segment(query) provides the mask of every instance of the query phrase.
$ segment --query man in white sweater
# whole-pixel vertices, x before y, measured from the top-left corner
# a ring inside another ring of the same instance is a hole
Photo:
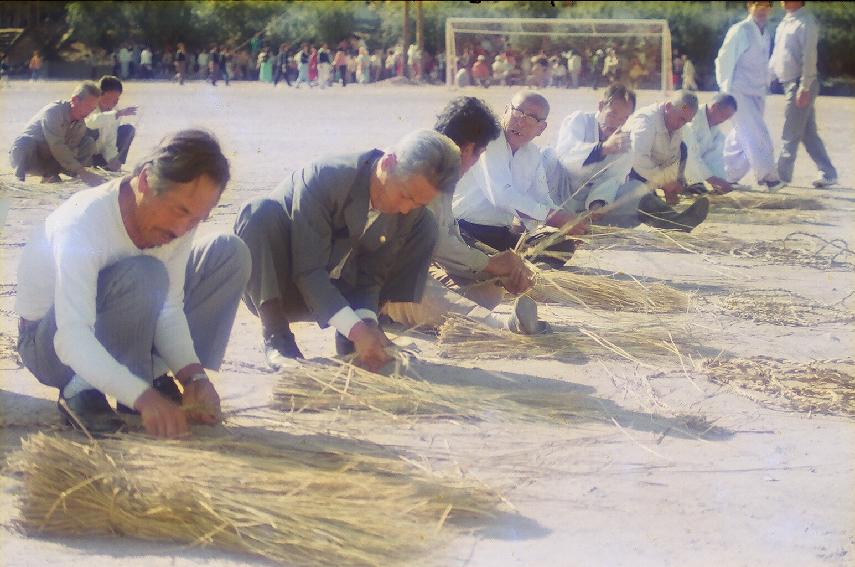
[[[116,171],[126,162],[129,148],[135,136],[135,129],[133,125],[120,123],[121,118],[136,114],[137,108],[133,106],[118,110],[116,108],[123,90],[122,82],[116,77],[112,76],[103,76],[100,80],[101,95],[96,109],[85,119],[86,127],[97,132],[97,138],[95,144],[95,153],[92,158],[93,165]]]
[[[719,127],[737,112],[737,102],[733,96],[725,93],[718,93],[711,102],[701,107],[694,118],[685,129],[684,137],[688,152],[686,170],[687,181],[690,185],[705,182],[709,184],[715,193],[727,193],[733,189],[733,185],[725,179],[724,152],[725,135]]]
[[[244,244],[232,235],[213,235],[193,241],[198,224],[210,214],[229,178],[229,165],[213,135],[203,131],[185,130],[165,138],[157,148],[137,165],[132,175],[74,195],[38,226],[23,253],[18,270],[16,310],[19,315],[18,353],[26,367],[44,384],[60,389],[58,406],[70,424],[80,424],[92,432],[115,432],[124,423],[108,404],[105,394],[113,396],[126,412],[139,412],[145,429],[155,436],[173,437],[187,434],[187,420],[213,424],[219,420],[221,402],[204,368],[219,368],[238,304],[250,271],[250,255]],[[183,395],[168,372],[183,386]]]

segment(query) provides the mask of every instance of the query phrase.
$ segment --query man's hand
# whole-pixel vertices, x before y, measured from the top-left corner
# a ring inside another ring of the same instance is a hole
[[[609,137],[602,145],[602,153],[605,155],[609,155],[623,153],[629,150],[631,145],[629,133],[616,130]]]
[[[502,284],[508,292],[515,294],[523,293],[532,287],[533,283],[533,274],[519,255],[509,249],[490,257],[489,261],[485,270],[490,274],[501,278]]]
[[[117,111],[116,115],[117,119],[126,116],[131,116],[136,114],[138,107],[132,106]]]
[[[552,212],[547,218],[545,223],[550,226],[561,229],[567,224],[574,223],[566,233],[570,235],[577,235],[584,234],[588,226],[587,220],[580,219],[575,215],[562,209],[559,209]]]
[[[111,171],[115,172],[120,170],[122,165],[120,159],[117,157],[109,161],[106,167],[106,168]]]
[[[665,200],[667,204],[672,205],[676,205],[679,201],[679,195],[683,190],[683,185],[678,181],[672,181],[662,186],[662,189],[665,194]]]
[[[387,353],[385,349],[387,345],[388,339],[378,326],[369,324],[364,321],[359,321],[351,330],[347,338],[354,343],[356,358],[357,362],[368,370],[374,372],[392,360],[392,357]]]
[[[153,388],[149,388],[134,402],[134,409],[140,412],[143,426],[148,433],[154,436],[172,438],[189,435],[189,431],[184,410],[178,405],[164,397]]]
[[[603,200],[596,200],[591,203],[589,207],[589,218],[593,221],[598,221],[603,218],[606,213],[600,210],[606,206],[606,202]]]
[[[724,194],[733,191],[733,185],[725,180],[716,176],[712,176],[706,180],[713,188],[713,192],[719,194]]]
[[[105,180],[99,175],[85,168],[79,171],[77,175],[79,179],[88,185],[93,187],[102,184]]]
[[[182,405],[186,408],[187,418],[192,422],[213,425],[218,423],[222,420],[220,399],[213,384],[208,380],[191,381],[184,386],[183,400]]]
[[[797,93],[795,103],[798,108],[805,108],[809,105],[810,101],[810,91],[808,90],[799,89]]]

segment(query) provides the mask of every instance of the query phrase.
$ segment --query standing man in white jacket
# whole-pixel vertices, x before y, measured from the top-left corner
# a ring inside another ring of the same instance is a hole
[[[726,35],[715,62],[716,77],[720,90],[732,94],[735,98],[739,109],[734,117],[734,127],[725,142],[725,167],[728,182],[737,183],[751,168],[754,172],[757,183],[773,191],[782,187],[775,162],[773,143],[764,119],[765,97],[769,86],[768,67],[772,36],[767,24],[772,2],[747,1],[749,16],[731,27]]]
[[[837,173],[818,134],[815,113],[815,101],[819,91],[819,84],[817,76],[817,53],[818,31],[815,18],[803,8],[804,1],[783,1],[782,5],[787,13],[776,30],[774,50],[770,62],[770,70],[783,85],[786,98],[785,120],[782,136],[782,149],[777,163],[778,173],[782,181],[789,182],[792,178],[794,164],[799,144],[804,142],[805,148],[819,170],[819,175],[813,182],[814,187],[825,188],[837,183]]]

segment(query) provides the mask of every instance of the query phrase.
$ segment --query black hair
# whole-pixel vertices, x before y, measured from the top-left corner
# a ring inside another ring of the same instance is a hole
[[[105,75],[100,80],[100,89],[102,93],[112,91],[116,91],[122,94],[123,86],[121,80],[115,76]]]
[[[147,165],[149,182],[157,193],[168,191],[172,183],[188,183],[206,174],[219,186],[221,193],[230,179],[229,162],[223,154],[218,141],[214,134],[200,129],[189,129],[176,132],[165,137],[154,151],[136,165],[133,174],[138,175]]]
[[[458,97],[449,102],[438,116],[434,128],[438,132],[450,138],[461,149],[469,143],[474,143],[476,147],[484,147],[501,134],[501,128],[495,115],[483,101],[475,97]]]

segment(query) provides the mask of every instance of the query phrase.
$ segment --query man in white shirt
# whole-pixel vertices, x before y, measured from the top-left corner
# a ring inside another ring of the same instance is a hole
[[[461,314],[489,326],[523,334],[545,331],[546,326],[537,320],[537,306],[529,297],[521,296],[516,300],[513,313],[509,315],[497,314],[492,311],[503,299],[505,290],[517,294],[526,292],[533,285],[533,276],[519,255],[510,250],[491,255],[464,242],[452,212],[452,193],[443,193],[428,205],[438,224],[438,239],[433,254],[433,262],[438,266],[427,280],[424,296],[420,302],[388,302],[382,312],[396,322],[410,326],[439,326],[450,313]],[[502,131],[494,114],[484,102],[474,97],[458,97],[450,102],[436,119],[435,130],[449,137],[461,149],[461,173],[465,174],[478,160],[491,140],[498,138]]]
[[[783,182],[791,181],[799,144],[802,143],[819,170],[819,176],[812,182],[815,188],[825,188],[837,183],[837,172],[832,164],[818,132],[815,115],[815,101],[819,91],[819,83],[817,75],[817,54],[818,28],[814,16],[805,9],[803,1],[782,1],[782,5],[787,13],[776,29],[774,49],[770,61],[770,71],[783,84],[786,100],[785,120],[782,136],[781,152],[777,164],[778,173]]]
[[[771,2],[748,1],[749,16],[731,27],[725,37],[715,62],[716,78],[720,90],[735,96],[739,109],[734,116],[733,128],[725,141],[725,167],[728,182],[738,183],[749,170],[753,170],[757,183],[771,191],[779,190],[783,185],[779,177],[774,158],[774,149],[769,132],[764,120],[765,97],[769,86],[768,67],[771,45],[771,33],[767,24]]]
[[[48,216],[44,224],[38,227],[24,250],[18,270],[16,308],[19,318],[18,352],[25,366],[44,384],[60,388],[59,407],[69,423],[79,423],[91,432],[114,432],[124,423],[108,404],[105,394],[113,396],[127,413],[137,411],[148,434],[171,437],[188,434],[187,420],[209,423],[219,422],[220,400],[204,368],[219,369],[238,304],[250,271],[250,255],[243,242],[231,235],[213,235],[193,241],[197,227],[216,205],[229,178],[229,164],[212,134],[188,129],[165,138],[149,156],[142,160],[131,175],[76,194]],[[182,394],[168,372],[184,387]]]
[[[337,330],[336,349],[339,354],[354,353],[357,362],[374,371],[392,359],[385,350],[389,343],[378,323],[379,308],[387,301],[418,302],[422,296],[437,235],[436,221],[424,207],[441,193],[451,192],[459,178],[460,151],[450,139],[431,130],[420,130],[405,137],[389,152],[374,149],[363,153],[323,158],[295,171],[267,196],[254,199],[243,205],[235,222],[235,232],[247,243],[252,255],[252,272],[243,298],[249,310],[260,317],[264,349],[269,365],[275,369],[303,356],[289,327],[292,321],[314,321],[323,327],[332,326]]]
[[[146,45],[140,53],[140,63],[142,70],[142,78],[147,79],[153,78],[153,55],[151,50]]]
[[[629,200],[622,206],[628,209],[637,209],[639,221],[657,228],[678,230],[689,232],[706,219],[709,202],[704,196],[680,214],[669,206],[678,203],[680,193],[686,188],[685,172],[687,149],[682,136],[684,126],[697,114],[698,102],[696,95],[689,91],[681,90],[673,93],[669,100],[664,103],[650,105],[638,110],[627,122],[625,129],[630,133],[632,164],[629,178],[644,182],[649,190],[636,204]],[[665,193],[665,202],[658,198],[654,192],[658,188]]]
[[[122,117],[136,115],[137,107],[129,107],[119,110],[115,110],[123,89],[123,85],[117,77],[111,76],[103,76],[100,81],[101,94],[97,108],[86,119],[86,127],[97,132],[95,147],[95,153],[92,158],[93,165],[105,168],[117,172],[126,161],[129,149],[135,135],[135,129],[133,125],[119,123]]]
[[[562,121],[554,153],[549,147],[544,149],[544,159],[550,192],[553,201],[574,213],[590,212],[595,220],[602,220],[608,224],[624,224],[609,213],[596,213],[595,211],[613,203],[627,192],[631,192],[639,185],[641,191],[647,191],[638,180],[626,182],[632,163],[630,151],[630,134],[621,128],[635,110],[636,94],[621,83],[612,83],[604,92],[596,112],[575,111]],[[628,223],[634,226],[638,221]]]
[[[725,137],[720,129],[720,125],[730,119],[737,111],[737,102],[733,96],[720,92],[713,98],[712,102],[701,107],[694,118],[683,131],[688,153],[686,172],[687,181],[690,185],[707,182],[716,193],[728,193],[734,186],[725,179],[726,175],[724,164],[724,149]]]
[[[503,135],[490,143],[476,165],[469,169],[457,185],[452,205],[454,215],[465,238],[485,244],[498,251],[515,249],[521,234],[512,229],[516,219],[530,230],[542,224],[557,228],[563,227],[575,219],[574,215],[562,209],[553,202],[549,194],[545,170],[540,150],[532,141],[546,129],[549,105],[546,99],[536,91],[520,91],[513,98],[502,118]]]

